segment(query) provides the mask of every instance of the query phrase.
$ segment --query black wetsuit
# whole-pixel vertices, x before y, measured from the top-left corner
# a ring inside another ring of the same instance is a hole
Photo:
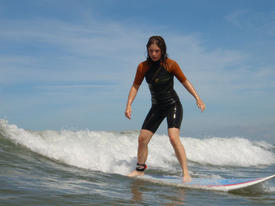
[[[142,126],[142,129],[147,129],[154,133],[158,128],[164,118],[167,117],[168,128],[180,128],[182,120],[183,109],[178,96],[173,88],[174,84],[174,74],[163,67],[163,65],[159,61],[151,64],[149,69],[145,73],[146,82],[147,82],[150,90],[152,102],[152,106],[149,112],[146,117]]]

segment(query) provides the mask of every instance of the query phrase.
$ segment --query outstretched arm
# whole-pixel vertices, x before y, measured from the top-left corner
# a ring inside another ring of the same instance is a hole
[[[130,90],[127,103],[125,112],[125,116],[129,119],[131,119],[131,106],[135,98],[139,88],[139,85],[133,84]]]
[[[182,82],[183,85],[196,100],[197,107],[198,106],[201,110],[201,112],[203,112],[205,108],[205,104],[204,103],[200,98],[196,91],[192,85],[189,81],[189,80],[186,79],[184,82]]]

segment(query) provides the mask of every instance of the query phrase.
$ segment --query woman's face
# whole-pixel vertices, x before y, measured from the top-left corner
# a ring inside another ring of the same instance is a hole
[[[157,44],[151,44],[148,49],[148,52],[151,59],[155,62],[155,61],[159,61],[161,57],[162,53],[161,55],[161,50],[158,46]]]

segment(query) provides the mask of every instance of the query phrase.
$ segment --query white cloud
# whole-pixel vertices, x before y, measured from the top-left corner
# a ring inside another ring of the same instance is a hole
[[[275,29],[274,31],[275,25],[275,13],[274,11],[270,12],[263,12],[250,10],[246,9],[248,10],[237,10],[225,16],[225,19],[230,23],[240,29],[245,31],[265,33],[265,34],[274,35],[275,33]]]
[[[244,28],[243,27],[243,23],[241,19],[241,18],[249,13],[249,11],[247,10],[239,10],[235,11],[227,15],[225,18],[228,22],[232,23],[232,24],[240,29]]]
[[[28,81],[31,79],[41,79],[53,81],[78,79],[83,80],[105,79],[118,78],[122,71],[126,69],[125,64],[129,65],[137,55],[144,47],[143,41],[141,45],[141,39],[144,40],[144,34],[130,28],[126,28],[116,23],[111,23],[89,22],[89,24],[73,24],[55,20],[50,20],[40,19],[32,21],[6,21],[1,23],[3,29],[0,34],[3,43],[8,42],[6,47],[13,46],[23,50],[23,55],[12,55],[14,54],[0,56],[0,69],[6,73],[0,80],[2,82],[15,81]],[[41,54],[34,53],[36,51],[31,51],[32,47],[36,47]]]
[[[118,81],[128,83],[132,81],[136,66],[138,59],[142,60],[145,55],[145,46],[148,36],[144,28],[131,27],[115,22],[100,22],[91,20],[87,23],[74,24],[57,20],[37,19],[30,21],[14,21],[10,20],[1,22],[3,29],[0,34],[2,41],[11,42],[16,46],[25,45],[25,54],[21,55],[8,55],[0,56],[0,69],[6,73],[0,77],[1,83],[10,82],[39,81],[39,80],[52,82],[59,81],[93,81],[99,79],[106,81]],[[253,68],[253,66],[248,64],[249,55],[243,52],[219,48],[210,50],[204,47],[198,36],[180,34],[176,34],[172,32],[166,33],[159,29],[160,32],[165,33],[165,38],[167,39],[168,51],[174,59],[178,61],[189,78],[195,82],[196,84],[206,96],[220,95],[237,90],[246,88],[252,90],[266,87],[266,84],[271,84],[268,78],[274,68],[266,66],[266,69]],[[238,11],[227,18],[237,25],[239,16],[246,14],[248,11]],[[42,50],[42,54],[32,53],[27,45],[37,45]],[[268,76],[263,74],[268,72]],[[262,81],[257,81],[260,77]],[[126,71],[130,71],[131,75]]]

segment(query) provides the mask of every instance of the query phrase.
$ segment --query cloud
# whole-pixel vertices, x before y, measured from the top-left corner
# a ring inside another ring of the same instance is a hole
[[[89,23],[82,23],[76,24],[59,20],[39,19],[29,21],[17,21],[12,20],[1,22],[3,29],[0,34],[1,37],[11,42],[15,41],[17,43],[29,43],[27,44],[39,43],[42,47],[45,43],[50,47],[54,47],[61,50],[62,52],[71,53],[71,54],[91,57],[100,57],[112,54],[110,57],[121,57],[121,52],[126,52],[136,47],[140,48],[141,45],[132,39],[138,39],[145,34],[134,29],[134,31],[130,28],[126,28],[118,23],[114,22],[109,22],[89,21]],[[116,52],[119,51],[119,54]]]
[[[12,48],[16,51],[21,50],[21,54],[13,54],[13,52],[0,56],[1,71],[5,70],[5,74],[0,80],[2,82],[18,82],[33,80],[56,81],[62,80],[69,81],[75,79],[84,81],[98,79],[104,79],[108,80],[119,76],[125,67],[119,65],[127,64],[134,59],[136,59],[136,55],[139,50],[143,50],[143,44],[137,42],[145,35],[140,32],[132,31],[116,23],[110,23],[90,22],[87,24],[74,24],[56,20],[36,19],[38,20],[26,21],[2,20],[1,24],[3,29],[0,34],[2,46],[4,44],[8,51]]]
[[[16,48],[24,47],[21,55],[4,55],[0,56],[1,69],[5,74],[0,77],[0,82],[5,83],[11,82],[15,83],[33,81],[40,81],[52,83],[61,81],[64,82],[92,82],[96,80],[119,82],[126,85],[132,81],[136,66],[139,61],[144,59],[145,49],[145,44],[149,35],[146,32],[146,28],[139,28],[135,26],[124,25],[117,22],[100,22],[91,19],[88,23],[86,22],[73,23],[51,19],[40,19],[42,18],[29,21],[21,20],[2,20],[1,23],[3,29],[0,34],[3,45],[6,42]],[[256,68],[249,64],[249,54],[236,50],[231,50],[222,48],[210,49],[206,48],[201,40],[198,36],[191,34],[178,34],[171,31],[165,32],[160,28],[156,30],[163,34],[167,40],[168,48],[172,58],[176,59],[183,68],[184,72],[190,77],[207,97],[212,96],[219,96],[246,89],[253,90],[266,88],[268,83],[272,85],[269,77],[272,73],[273,67],[266,65],[262,69]],[[241,24],[238,20],[241,16],[247,14],[248,11],[238,11],[226,17],[237,25]]]
[[[263,12],[250,10],[246,9],[248,10],[237,10],[225,16],[226,21],[227,21],[233,25],[241,30],[246,31],[255,32],[259,32],[271,35],[275,35],[275,11],[269,12]]]
[[[240,29],[242,29],[244,25],[242,24],[244,24],[242,20],[243,17],[249,13],[249,11],[247,10],[238,10],[236,11],[235,11],[231,13],[226,16],[225,17],[226,20],[232,24]]]

